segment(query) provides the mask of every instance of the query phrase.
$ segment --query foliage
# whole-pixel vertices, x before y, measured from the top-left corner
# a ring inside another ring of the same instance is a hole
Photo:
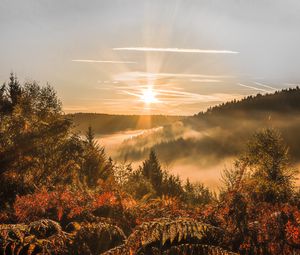
[[[151,199],[164,196],[180,198],[185,201],[185,203],[195,206],[206,204],[213,200],[213,194],[205,187],[200,183],[191,183],[188,179],[185,185],[183,185],[181,179],[165,170],[163,170],[155,152],[151,151],[148,158],[144,161],[142,166],[137,171],[133,171],[129,166],[126,170],[122,168],[123,188],[135,198],[138,199]]]
[[[230,235],[227,241],[229,246],[234,250],[238,250],[246,254],[290,254],[296,249],[300,248],[298,241],[299,221],[297,220],[299,216],[299,208],[292,205],[298,200],[292,199],[295,195],[294,190],[295,171],[290,167],[287,148],[284,144],[279,134],[273,130],[264,130],[255,134],[248,144],[247,151],[237,160],[233,169],[225,171],[223,176],[225,188],[220,195],[220,201],[206,211],[205,217],[216,224],[222,226]]]
[[[198,255],[196,254],[217,255],[237,255],[237,253],[229,252],[219,247],[214,246],[210,245],[194,244],[182,244],[177,246],[173,246],[169,249],[160,253],[156,253],[154,254],[171,255],[178,255],[193,254]]]
[[[190,219],[186,218],[173,220],[167,218],[163,218],[155,221],[150,222],[146,222],[138,226],[132,234],[128,237],[127,241],[127,245],[130,247],[131,251],[136,252],[140,249],[147,249],[147,247],[152,245],[158,242],[158,246],[163,246],[168,243],[172,245],[173,242],[177,243],[186,242],[184,241],[191,242],[195,240],[202,242],[205,240],[207,242],[212,242],[216,240],[219,233],[219,230],[209,225]]]
[[[64,233],[58,223],[50,220],[42,220],[33,222],[28,225],[21,224],[13,225],[0,225],[0,254],[64,254],[66,251],[66,245],[68,241],[68,235]]]
[[[136,199],[140,200],[141,199],[149,198],[153,198],[157,197],[157,194],[150,181],[143,176],[140,171],[136,171],[130,175],[124,188],[125,188],[126,192],[130,194]]]
[[[187,218],[180,218],[173,220],[166,218],[162,218],[154,221],[144,223],[138,226],[128,238],[126,244],[103,253],[106,255],[114,255],[123,253],[124,254],[190,254],[186,252],[193,254],[203,254],[203,252],[208,252],[204,254],[234,254],[225,252],[221,248],[212,246],[211,243],[213,243],[220,239],[221,230],[209,225]],[[208,244],[210,245],[203,245]]]
[[[192,206],[199,206],[207,204],[213,201],[213,198],[214,196],[210,190],[201,183],[191,183],[188,178],[183,188],[184,190],[183,197],[184,195],[184,201],[188,204]]]
[[[149,158],[143,162],[141,169],[141,172],[144,177],[150,182],[157,194],[159,197],[162,193],[163,171],[161,168],[160,164],[154,151],[151,151],[149,155]]]
[[[84,159],[82,164],[81,175],[82,177],[89,187],[96,187],[99,179],[106,180],[111,176],[112,172],[112,167],[111,163],[107,160],[104,148],[100,146],[95,140],[94,134],[92,129],[93,128],[89,127],[86,136],[86,140],[85,149],[83,153],[83,157]]]
[[[253,187],[255,190],[256,199],[261,201],[272,202],[281,202],[286,201],[292,197],[293,184],[297,171],[290,166],[287,146],[285,145],[281,136],[278,132],[272,129],[267,129],[260,132],[255,133],[253,137],[248,144],[247,150],[244,156],[240,159],[242,163],[249,167],[251,172],[251,179]]]
[[[148,157],[136,171],[130,164],[119,164],[106,157],[105,149],[96,142],[93,129],[89,126],[85,138],[72,132],[71,123],[62,112],[60,103],[54,91],[49,85],[42,87],[35,82],[20,84],[16,77],[12,74],[8,83],[0,87],[0,176],[1,180],[0,195],[0,222],[20,224],[0,224],[0,254],[101,254],[201,254],[235,254],[227,251],[232,251],[247,255],[298,254],[300,249],[300,193],[295,184],[297,171],[292,167],[288,149],[279,132],[273,129],[266,129],[255,133],[248,143],[245,150],[237,159],[231,169],[225,169],[223,173],[223,186],[218,197],[201,183],[182,182],[180,178],[163,169],[155,152],[151,151]],[[221,108],[212,108],[207,113],[194,118],[208,118],[213,113],[232,112],[235,104],[228,103]],[[261,95],[239,104],[246,109],[253,109],[252,101],[261,102]],[[299,87],[293,93],[299,94]]]
[[[190,218],[198,219],[199,209],[197,208],[193,208],[191,209],[187,207],[185,203],[178,199],[180,198],[163,196],[164,197],[153,199],[149,199],[144,201],[140,201],[135,207],[134,209],[137,216],[137,224],[141,224],[141,223],[153,220],[157,218],[164,218],[164,217],[175,220],[177,217]]]
[[[79,224],[75,222],[71,223],[76,227],[69,233],[64,232],[57,222],[47,219],[42,219],[44,220],[34,221],[27,225],[23,224],[9,225],[0,225],[0,254],[83,254],[98,254],[123,243],[126,237],[121,229],[115,226],[105,223],[85,223]]]
[[[125,244],[118,246],[111,249],[101,254],[104,255],[133,255],[129,250]]]
[[[161,191],[163,195],[177,197],[181,197],[184,191],[183,190],[182,184],[180,179],[179,176],[176,176],[167,172],[168,171],[164,171],[163,174],[163,179],[162,184]]]
[[[0,205],[10,207],[17,195],[24,195],[30,193],[44,186],[51,188],[57,185],[74,185],[81,189],[87,184],[91,187],[95,187],[99,179],[106,179],[111,175],[112,171],[111,167],[105,155],[104,149],[93,143],[91,144],[72,132],[72,122],[62,113],[61,104],[57,97],[55,92],[50,85],[41,86],[35,82],[28,82],[24,84],[20,84],[15,75],[11,74],[9,83],[2,86],[0,92],[0,177],[3,183],[0,188]]]
[[[110,207],[117,204],[117,200],[115,194],[111,192],[94,193],[92,192],[83,192],[79,190],[72,190],[64,187],[53,191],[49,191],[45,189],[42,190],[33,194],[29,194],[24,196],[17,196],[14,206],[15,214],[18,220],[22,222],[25,221],[30,222],[30,221],[42,218],[50,218],[58,221],[69,222],[79,217],[83,217],[87,214],[92,212],[102,207]]]
[[[123,232],[119,227],[104,223],[98,222],[100,223],[86,223],[80,224],[78,228],[71,234],[73,237],[68,250],[70,254],[99,254],[112,248],[122,244],[126,237]]]

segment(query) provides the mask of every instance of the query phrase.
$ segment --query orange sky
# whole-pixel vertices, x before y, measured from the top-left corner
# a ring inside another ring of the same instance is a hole
[[[1,0],[0,5],[0,82],[6,81],[11,71],[16,72],[20,80],[36,80],[43,84],[47,82],[54,86],[62,100],[65,112],[93,112],[139,114],[164,114],[189,115],[221,102],[251,94],[273,92],[277,89],[296,86],[299,82],[300,52],[298,48],[300,41],[300,2],[293,0],[254,1],[218,0],[214,1],[196,0],[187,1],[173,0],[122,0],[97,1],[69,0],[35,1]]]

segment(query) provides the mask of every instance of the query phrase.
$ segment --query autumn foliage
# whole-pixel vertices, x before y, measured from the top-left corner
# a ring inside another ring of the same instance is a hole
[[[14,205],[15,214],[18,220],[22,222],[27,221],[31,221],[42,218],[50,218],[59,221],[66,219],[70,221],[83,214],[84,213],[94,211],[102,207],[114,207],[117,203],[117,199],[113,192],[105,192],[97,194],[79,191],[73,191],[61,188],[61,189],[53,191],[42,190],[33,194],[29,194],[24,196],[17,196]]]
[[[90,127],[85,136],[73,133],[70,122],[63,114],[60,103],[51,87],[40,87],[37,83],[21,85],[13,74],[8,84],[3,86],[0,91],[0,179],[0,254],[99,254],[103,252],[107,254],[225,254],[265,255],[274,254],[300,254],[300,194],[295,182],[297,172],[294,168],[289,157],[289,151],[281,136],[276,130],[268,129],[256,132],[247,144],[246,148],[236,160],[232,167],[223,171],[223,185],[218,193],[214,193],[202,184],[184,180],[163,169],[159,161],[159,156],[153,150],[140,167],[133,169],[131,165],[117,163],[105,155],[105,149],[95,142],[93,131]]]

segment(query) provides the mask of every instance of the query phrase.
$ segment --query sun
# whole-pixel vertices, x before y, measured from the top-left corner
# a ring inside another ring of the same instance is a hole
[[[157,100],[155,91],[151,88],[147,88],[142,91],[141,99],[144,103],[149,104],[158,102],[158,100]]]

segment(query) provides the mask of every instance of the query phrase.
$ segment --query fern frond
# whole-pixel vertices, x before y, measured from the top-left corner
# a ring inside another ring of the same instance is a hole
[[[181,244],[183,245],[173,246],[171,248],[160,253],[157,254],[161,255],[185,255],[189,254],[198,255],[239,255],[236,253],[230,252],[223,249],[219,247],[210,245],[194,244]]]
[[[155,221],[151,222],[144,223],[137,227],[136,229],[129,237],[126,244],[134,251],[136,251],[142,247],[145,247],[154,243],[158,243],[158,245],[163,246],[167,243],[171,244],[175,242],[178,243],[187,243],[191,241],[199,243],[204,242],[215,242],[220,235],[220,229],[212,226],[192,219],[186,218],[182,218],[175,220],[171,220],[166,218],[162,218]]]
[[[28,225],[22,224],[12,224],[0,225],[0,254],[2,255],[10,254],[14,255],[23,254],[29,255],[30,254],[62,254],[66,249],[66,243],[70,240],[67,234],[63,232],[59,224],[51,220],[46,219],[33,222]]]
[[[104,255],[132,255],[132,254],[128,248],[125,244],[118,246],[103,253],[101,254]]]
[[[85,223],[79,226],[75,224],[76,227],[73,233],[72,243],[70,247],[71,254],[98,254],[105,251],[117,246],[123,244],[126,238],[125,234],[123,232],[119,227],[105,223]]]
[[[43,219],[41,220],[32,222],[28,225],[28,229],[29,233],[34,235],[38,238],[46,238],[52,236],[50,235],[60,234],[62,233],[62,229],[60,225],[56,222],[52,220],[48,219]]]

